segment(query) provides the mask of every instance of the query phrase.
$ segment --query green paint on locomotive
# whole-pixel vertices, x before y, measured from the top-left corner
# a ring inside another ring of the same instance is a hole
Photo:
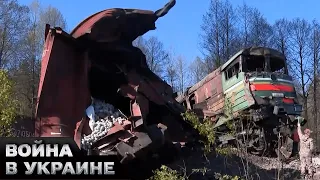
[[[265,47],[253,47],[251,48],[242,49],[216,70],[208,75],[188,90],[183,96],[179,98],[180,103],[185,103],[188,109],[192,109],[196,108],[210,111],[217,114],[221,113],[221,108],[213,108],[222,105],[224,110],[224,114],[229,117],[220,117],[218,121],[225,118],[229,120],[235,117],[238,113],[252,108],[252,106],[258,106],[271,105],[275,108],[283,109],[285,114],[294,116],[301,115],[302,111],[302,106],[298,104],[297,97],[292,78],[288,74],[285,56],[276,50]],[[216,92],[215,90],[221,88],[222,94]],[[273,114],[272,109],[269,113],[269,114]],[[220,104],[219,98],[223,102]],[[217,77],[221,78],[218,81]],[[196,97],[200,97],[201,96],[200,100]]]
[[[249,107],[249,105],[245,98],[244,83],[244,74],[245,73],[241,72],[238,77],[232,77],[232,79],[230,79],[226,80],[224,75],[222,76],[223,78],[222,82],[223,82],[224,91],[225,97],[225,105],[228,106],[230,107],[228,108],[232,108],[233,112],[238,112],[236,111],[242,110],[248,107]]]
[[[297,97],[292,79],[287,73],[285,58],[281,53],[273,49],[262,47],[255,48],[250,48],[241,50],[231,58],[221,67],[222,79],[222,84],[225,97],[225,112],[229,117],[231,108],[233,116],[238,112],[249,108],[253,105],[259,104],[258,100],[266,98],[272,101],[277,101],[277,105],[287,110],[287,114],[300,115],[302,110],[301,105],[297,104]],[[254,66],[253,63],[260,64],[260,70],[253,71],[247,66]],[[285,73],[276,73],[277,68],[283,68]],[[276,94],[281,95],[281,97],[272,97]],[[253,98],[255,101],[249,101],[248,98]],[[247,60],[251,58],[255,60],[247,62]],[[249,90],[245,90],[246,86],[249,86]]]
[[[243,118],[242,125],[250,125],[250,131],[244,132],[254,139],[249,140],[254,150],[259,153],[263,153],[262,149],[266,149],[270,144],[274,144],[273,140],[280,132],[282,137],[287,137],[286,142],[283,146],[288,148],[286,152],[290,152],[290,138],[293,132],[292,130],[297,121],[301,121],[302,106],[297,102],[297,97],[292,78],[288,73],[285,56],[276,50],[264,47],[253,47],[240,50],[224,64],[216,70],[208,75],[188,90],[183,96],[178,98],[181,103],[185,103],[188,109],[202,110],[199,116],[204,117],[209,117],[215,122],[214,127],[219,134],[217,139],[224,144],[235,139],[236,136],[229,134],[230,130],[228,120],[232,125],[234,119],[243,112],[247,113],[250,117],[255,123],[250,123]],[[259,132],[264,134],[275,135],[274,138],[266,139],[264,135],[258,134]],[[243,133],[242,131],[236,133]],[[253,142],[260,142],[256,144]]]
[[[246,93],[244,88],[245,86],[244,78],[245,80],[245,74],[242,70],[241,64],[241,60],[240,55],[238,55],[232,64],[231,64],[222,71],[222,85],[225,97],[225,111],[228,116],[235,116],[230,114],[233,112],[232,114],[239,111],[243,110],[253,105],[249,103],[245,98],[247,94]]]

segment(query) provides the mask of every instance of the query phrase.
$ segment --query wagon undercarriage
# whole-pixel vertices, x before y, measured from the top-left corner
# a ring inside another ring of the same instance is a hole
[[[292,133],[296,127],[296,121],[292,120],[289,115],[284,114],[280,114],[276,115],[271,111],[267,110],[271,108],[261,107],[263,108],[253,109],[247,111],[238,117],[231,120],[234,125],[231,130],[227,124],[217,127],[217,133],[218,139],[217,144],[221,147],[228,145],[232,145],[243,150],[245,150],[253,154],[263,156],[278,156],[284,160],[290,158],[294,150],[293,145]]]

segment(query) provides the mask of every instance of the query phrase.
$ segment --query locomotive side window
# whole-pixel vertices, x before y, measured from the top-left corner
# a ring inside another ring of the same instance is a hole
[[[237,63],[233,65],[225,71],[225,76],[226,80],[227,80],[238,74],[240,71],[240,64],[238,61]]]
[[[195,95],[196,94],[192,94],[189,98],[189,102],[190,102],[191,109],[193,109],[193,105],[196,104]]]
[[[230,67],[226,72],[225,70],[225,74],[226,80],[231,78],[232,76],[232,70]]]
[[[234,67],[233,69],[232,67],[232,76],[233,76],[240,72],[240,68],[238,67],[240,67],[239,62],[235,64]]]

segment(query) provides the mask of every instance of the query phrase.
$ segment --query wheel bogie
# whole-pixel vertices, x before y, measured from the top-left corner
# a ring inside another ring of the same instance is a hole
[[[255,155],[263,156],[272,155],[276,155],[283,159],[288,158],[288,153],[290,157],[292,149],[288,148],[289,150],[284,152],[284,150],[279,153],[279,149],[288,146],[287,139],[290,139],[290,143],[294,125],[287,116],[272,116],[269,118],[261,120],[257,122],[252,120],[253,118],[250,116],[245,116],[249,118],[241,119],[237,118],[231,119],[225,124],[221,125],[216,129],[217,141],[218,144],[226,144],[234,146],[237,148],[245,149],[248,152]],[[233,129],[228,128],[228,124],[233,124]],[[287,126],[283,126],[283,122],[287,122],[289,124]],[[230,137],[231,134],[234,135]],[[288,144],[292,145],[292,143]]]

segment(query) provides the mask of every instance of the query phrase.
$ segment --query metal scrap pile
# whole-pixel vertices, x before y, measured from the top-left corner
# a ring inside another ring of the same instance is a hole
[[[119,122],[117,123],[121,124],[126,120],[124,116],[118,109],[115,109],[113,105],[104,102],[104,101],[96,99],[92,99],[92,105],[90,106],[86,109],[86,113],[90,120],[89,119],[89,124],[90,128],[92,131],[92,133],[88,135],[83,137],[81,143],[84,149],[86,149],[101,138],[105,136],[108,132],[114,125],[114,123]]]

